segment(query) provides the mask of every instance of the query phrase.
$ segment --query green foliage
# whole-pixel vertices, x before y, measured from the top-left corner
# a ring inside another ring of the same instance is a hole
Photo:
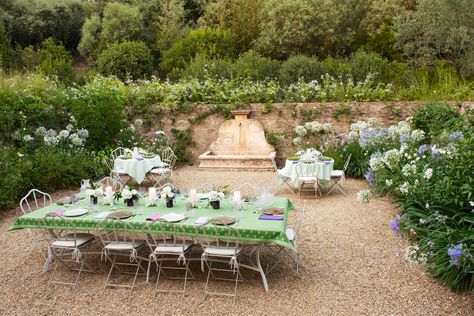
[[[96,14],[95,14],[86,19],[82,27],[81,33],[82,35],[78,47],[79,52],[84,56],[89,56],[98,50],[100,41],[100,32],[102,24],[100,17]]]
[[[416,61],[420,64],[432,63],[437,59],[443,59],[452,63],[458,72],[467,75],[472,75],[472,64],[474,64],[474,20],[471,13],[474,12],[474,2],[470,0],[441,0],[437,1],[425,0],[418,0],[416,10],[405,11],[396,21],[395,27],[397,31],[397,40],[405,55],[409,58]]]
[[[108,76],[112,75],[117,76],[120,80],[146,78],[151,74],[152,62],[152,58],[151,53],[145,43],[141,42],[130,42],[126,41],[121,43],[115,43],[110,46],[99,54],[97,61],[97,70],[102,74]]]
[[[342,105],[338,105],[335,110],[333,115],[336,120],[339,121],[342,116],[344,116],[349,117],[352,113],[352,107],[348,105],[344,104],[340,104]]]
[[[177,70],[185,68],[187,64],[197,55],[202,55],[211,58],[223,58],[232,56],[232,41],[229,32],[218,29],[202,28],[191,31],[186,37],[179,40],[168,50],[163,52],[163,60],[160,65],[161,69],[167,72],[177,69]]]
[[[0,22],[0,71],[9,71],[14,65],[14,52],[11,46],[11,40],[7,35],[4,30]]]
[[[235,76],[243,78],[248,78],[252,80],[262,81],[268,79],[276,79],[278,76],[280,64],[278,61],[268,58],[264,57],[253,51],[248,51],[239,57],[234,66],[235,72]]]
[[[159,51],[169,50],[175,42],[188,34],[190,30],[185,20],[186,13],[183,1],[179,0],[164,0],[161,5],[161,13],[158,17],[159,30],[156,42],[157,47]]]
[[[460,118],[459,113],[454,110],[448,103],[429,102],[417,108],[413,114],[413,118],[412,123],[414,128],[423,130],[429,138],[439,136],[442,132],[447,131],[449,132],[461,129],[464,123]]]
[[[195,78],[201,80],[211,77],[212,78],[230,79],[235,76],[234,71],[234,63],[229,59],[214,59],[201,55],[197,55],[191,62],[187,64],[186,68],[178,72],[178,71],[171,73],[168,77],[172,80],[178,80],[181,78],[186,79],[191,78]]]
[[[61,81],[68,83],[72,82],[74,78],[74,73],[72,67],[72,58],[70,53],[66,51],[62,44],[56,44],[52,38],[49,38],[41,43],[41,48],[38,52],[39,58],[38,71],[42,74],[46,76],[55,76]]]
[[[195,146],[195,142],[192,139],[191,133],[191,129],[189,128],[183,131],[173,128],[171,131],[173,137],[173,141],[172,148],[174,153],[177,157],[177,163],[184,163],[188,162],[188,158],[187,149],[192,146]]]
[[[104,9],[102,24],[102,31],[100,35],[101,44],[106,45],[126,40],[131,41],[140,41],[143,37],[144,26],[143,21],[143,16],[137,7],[117,2],[108,2]]]
[[[301,79],[307,82],[320,79],[323,74],[321,70],[320,64],[316,58],[303,55],[298,55],[296,56],[292,56],[282,63],[280,71],[279,79],[282,84],[287,85],[296,82]]]

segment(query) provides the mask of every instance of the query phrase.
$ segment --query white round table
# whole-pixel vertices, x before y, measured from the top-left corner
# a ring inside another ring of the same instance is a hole
[[[152,169],[156,167],[162,167],[163,164],[159,155],[155,155],[155,158],[146,158],[138,159],[134,158],[128,159],[116,158],[114,162],[114,170],[126,173],[137,181],[137,183],[141,183],[144,179],[146,174]]]
[[[301,161],[297,160],[286,160],[285,167],[277,171],[280,178],[286,179],[286,181],[290,180],[294,186],[298,186],[299,182],[298,175],[296,171],[296,165]],[[325,183],[330,181],[331,175],[332,170],[333,172],[334,160],[332,159],[329,161],[325,161],[315,160],[315,162],[319,167],[318,178],[320,182]]]

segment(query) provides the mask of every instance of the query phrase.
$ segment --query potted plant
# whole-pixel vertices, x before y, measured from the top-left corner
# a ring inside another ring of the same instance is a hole
[[[224,197],[225,196],[223,192],[216,190],[211,190],[207,195],[209,202],[213,209],[219,209],[220,207],[220,202]]]
[[[116,192],[115,195],[115,199],[117,200],[121,198],[123,198],[125,204],[126,202],[127,206],[134,206],[135,201],[138,201],[139,199],[139,195],[137,191],[137,190],[134,189],[130,190],[127,186],[122,190],[121,194],[120,192]]]
[[[164,199],[166,199],[166,206],[169,208],[173,207],[173,202],[175,195],[175,194],[170,186],[167,186],[162,189],[161,196]]]

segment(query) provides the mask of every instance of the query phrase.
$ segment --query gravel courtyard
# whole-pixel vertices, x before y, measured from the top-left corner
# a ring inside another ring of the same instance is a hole
[[[133,294],[124,289],[108,289],[101,295],[106,276],[104,261],[97,274],[84,273],[75,291],[59,285],[48,291],[47,276],[41,272],[43,261],[39,253],[28,254],[31,245],[26,230],[7,232],[17,215],[12,215],[0,220],[1,259],[0,315],[24,315],[28,314],[45,315],[178,315],[182,314],[209,315],[408,315],[474,315],[474,296],[470,294],[455,294],[425,273],[422,268],[408,265],[403,258],[403,251],[408,242],[391,234],[388,224],[397,211],[390,201],[385,199],[374,199],[368,204],[358,203],[356,193],[367,186],[364,181],[348,179],[345,184],[349,196],[335,193],[323,199],[308,200],[304,223],[300,233],[299,248],[302,278],[295,277],[290,270],[282,266],[272,272],[268,278],[271,291],[265,294],[259,276],[253,272],[242,270],[245,282],[240,284],[237,290],[238,296],[234,306],[231,299],[219,297],[203,297],[204,282],[197,263],[192,270],[197,272],[198,280],[189,282],[186,297],[182,299],[174,294],[155,294],[151,286],[145,284],[143,276]],[[205,183],[228,184],[232,187],[244,182],[248,182],[260,186],[276,186],[275,172],[261,172],[200,171],[195,166],[177,169],[173,177],[173,183],[178,187],[184,188],[199,187]],[[289,196],[295,208],[300,207],[298,199],[282,186],[279,195]],[[68,193],[60,192],[54,198]],[[267,254],[262,260],[271,260]]]

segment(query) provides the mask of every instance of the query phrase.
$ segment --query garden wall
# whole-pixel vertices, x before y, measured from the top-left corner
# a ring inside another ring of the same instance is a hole
[[[277,148],[277,162],[281,163],[282,158],[295,151],[292,141],[294,134],[293,130],[299,124],[310,121],[329,122],[334,128],[343,133],[348,131],[351,123],[373,117],[377,118],[385,125],[395,123],[411,115],[413,108],[426,102],[358,102],[342,103],[338,102],[322,103],[298,103],[252,104],[246,107],[252,110],[250,118],[259,120],[265,128],[267,140]],[[164,130],[166,134],[170,136],[170,130],[174,128],[181,130],[191,129],[192,140],[196,143],[188,148],[188,156],[191,164],[197,164],[199,155],[207,151],[209,146],[217,137],[219,126],[225,119],[223,111],[215,109],[224,106],[208,105],[194,105],[192,111],[178,111],[172,107],[157,105],[154,111],[161,112],[159,118],[153,121],[151,125],[155,128]],[[465,102],[459,103],[451,102],[452,106],[464,108],[474,108],[474,102]]]

